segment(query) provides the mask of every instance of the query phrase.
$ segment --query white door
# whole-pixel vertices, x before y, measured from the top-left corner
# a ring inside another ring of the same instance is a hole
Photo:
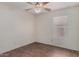
[[[65,43],[66,38],[65,38],[67,34],[67,16],[57,16],[59,17],[54,17],[52,22],[53,32],[52,30],[53,34],[53,40],[52,40],[54,45],[60,46],[63,47]]]

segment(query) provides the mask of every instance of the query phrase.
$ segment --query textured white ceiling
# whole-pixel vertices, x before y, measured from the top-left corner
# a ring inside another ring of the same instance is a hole
[[[50,3],[48,4],[49,8],[52,8],[50,9],[55,10],[65,8],[72,6],[77,5],[79,4],[78,2],[52,2],[54,3]]]
[[[77,5],[75,4],[79,4],[78,2],[50,2],[48,5],[48,7],[52,9],[52,10],[59,9],[67,7]],[[31,7],[33,7],[25,2],[7,2],[5,3],[11,6],[12,6],[23,9],[27,9]]]
[[[79,2],[50,2],[48,5],[48,7],[52,9],[52,11],[55,10],[64,8],[72,6],[79,4]],[[30,8],[34,6],[28,4],[25,2],[2,2],[4,3],[0,2],[0,4],[4,4],[8,6],[13,7],[19,8],[24,10]]]

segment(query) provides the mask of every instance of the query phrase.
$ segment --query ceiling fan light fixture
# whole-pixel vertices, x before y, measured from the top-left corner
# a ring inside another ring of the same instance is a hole
[[[37,14],[44,12],[46,12],[50,11],[50,8],[48,8],[48,2],[37,2],[34,4],[30,2],[30,3],[33,7],[29,9],[32,11]],[[27,10],[28,10],[28,9],[27,8]]]
[[[40,8],[35,8],[34,11],[36,13],[41,13],[42,11],[42,9]]]

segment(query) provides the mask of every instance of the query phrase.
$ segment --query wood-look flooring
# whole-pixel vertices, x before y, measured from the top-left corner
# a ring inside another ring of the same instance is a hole
[[[35,43],[30,44],[19,48],[13,50],[2,54],[0,56],[3,57],[79,57],[79,52],[77,51],[67,49],[58,47],[45,44],[35,42]]]

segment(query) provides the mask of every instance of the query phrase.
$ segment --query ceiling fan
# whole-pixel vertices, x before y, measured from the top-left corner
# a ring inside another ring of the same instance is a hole
[[[49,9],[48,7],[48,3],[50,2],[25,2],[30,5],[31,5],[31,7],[25,10],[28,11],[32,10],[36,13],[40,13],[46,11],[51,11],[50,7]]]

